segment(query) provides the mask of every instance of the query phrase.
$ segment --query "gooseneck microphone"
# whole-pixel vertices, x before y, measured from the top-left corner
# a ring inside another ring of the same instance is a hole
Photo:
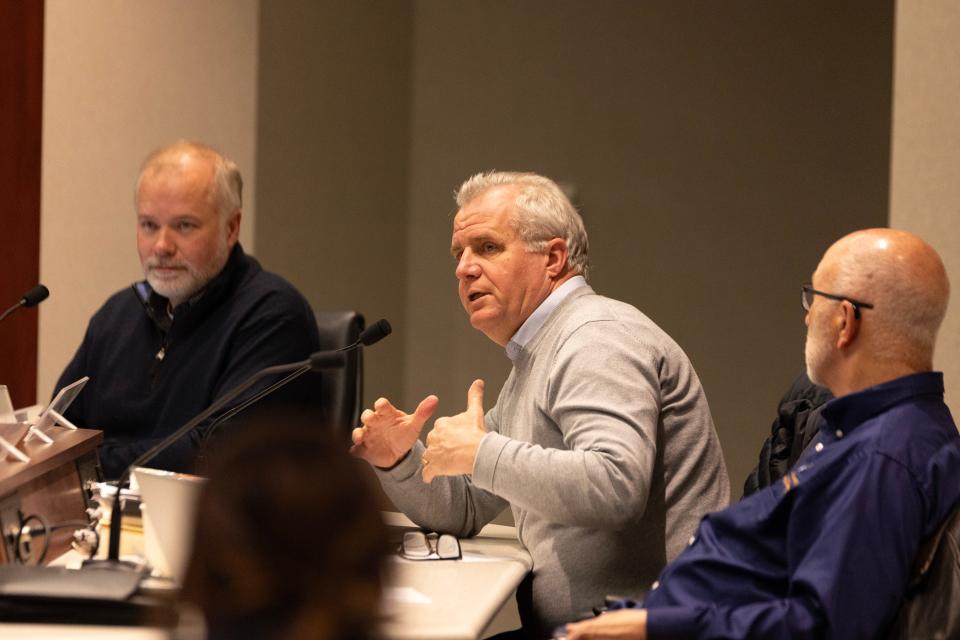
[[[392,333],[392,328],[389,322],[385,319],[381,319],[376,322],[362,331],[357,341],[351,345],[340,350],[343,351],[354,348],[360,344],[364,346],[370,346],[374,344]]]
[[[206,438],[211,438],[217,427],[259,400],[288,384],[308,371],[329,368],[337,368],[345,366],[345,354],[356,349],[366,346],[371,346],[392,333],[392,327],[386,319],[381,319],[362,331],[357,340],[351,344],[333,351],[322,351],[312,354],[308,359],[309,364],[294,370],[288,375],[260,391],[215,419],[207,430]]]
[[[22,307],[30,307],[35,306],[46,299],[49,295],[49,290],[43,284],[38,284],[26,292],[17,303],[4,311],[0,316],[0,322],[14,311]]]
[[[89,563],[101,567],[127,568],[119,560],[119,549],[122,513],[120,495],[122,487],[126,484],[134,468],[144,465],[219,411],[258,381],[267,376],[282,374],[288,375],[245,400],[220,416],[211,424],[208,434],[219,424],[260,399],[287,384],[307,371],[343,367],[345,363],[345,352],[376,343],[391,333],[392,329],[388,321],[382,318],[362,332],[358,340],[352,344],[333,351],[321,351],[313,353],[306,360],[263,368],[219,398],[211,405],[136,459],[128,466],[117,481],[117,492],[112,506],[108,555],[106,561]]]
[[[29,307],[35,306],[49,297],[49,291],[47,287],[41,284],[38,284],[26,292],[22,297],[20,301],[22,306]]]

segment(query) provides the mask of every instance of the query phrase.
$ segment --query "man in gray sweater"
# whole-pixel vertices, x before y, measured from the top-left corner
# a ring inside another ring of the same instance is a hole
[[[727,505],[730,485],[704,392],[688,358],[673,340],[635,307],[597,295],[587,283],[587,236],[579,214],[553,181],[533,174],[493,173],[472,176],[459,188],[451,245],[461,301],[474,327],[505,348],[513,367],[494,407],[484,413],[482,380],[472,383],[465,413],[437,419],[424,445],[417,438],[438,404],[435,395],[425,398],[411,415],[382,398],[361,416],[363,426],[353,432],[353,453],[374,465],[384,489],[397,506],[420,526],[461,536],[474,535],[503,509],[511,506],[519,537],[533,558],[533,572],[517,592],[524,635],[545,638],[554,626],[603,602],[605,594],[639,595],[684,547],[702,515]]]

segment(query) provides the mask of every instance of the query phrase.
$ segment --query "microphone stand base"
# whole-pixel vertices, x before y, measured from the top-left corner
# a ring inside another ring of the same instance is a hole
[[[84,559],[81,565],[82,570],[112,571],[135,572],[143,574],[145,577],[150,574],[143,563],[127,560],[95,559]]]

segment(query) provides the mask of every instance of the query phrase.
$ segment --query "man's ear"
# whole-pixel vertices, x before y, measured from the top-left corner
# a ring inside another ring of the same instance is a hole
[[[838,349],[842,349],[851,345],[857,337],[861,321],[853,304],[845,300],[840,303],[842,315],[840,319],[840,325],[836,345]]]
[[[547,261],[546,268],[546,272],[549,278],[553,279],[558,277],[566,272],[567,266],[568,249],[566,240],[561,238],[554,238],[547,242],[546,249]]]
[[[228,246],[232,248],[239,239],[240,225],[242,214],[241,209],[237,209],[230,214],[227,223],[227,232]]]

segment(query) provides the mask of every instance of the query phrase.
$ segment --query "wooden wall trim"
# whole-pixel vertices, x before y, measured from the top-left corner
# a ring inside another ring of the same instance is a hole
[[[37,283],[39,275],[40,203],[44,0],[24,0],[15,2],[0,2],[0,195],[0,265],[0,307],[4,308],[16,302],[25,291]],[[38,316],[35,308],[18,310],[0,325],[0,383],[9,386],[16,407],[36,402]]]

